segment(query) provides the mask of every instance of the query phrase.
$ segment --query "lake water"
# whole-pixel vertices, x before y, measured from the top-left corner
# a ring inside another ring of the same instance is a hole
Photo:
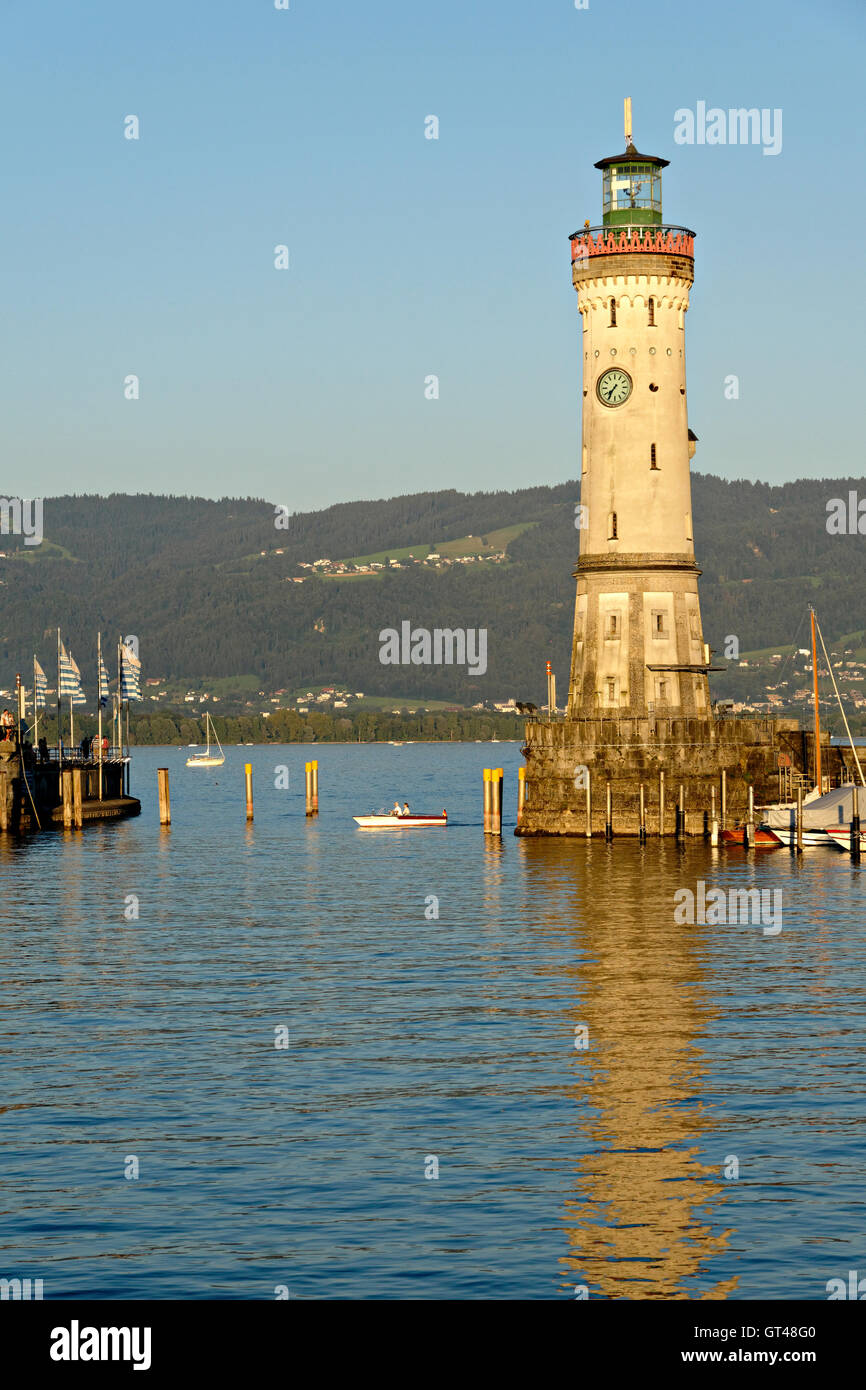
[[[135,749],[131,790],[144,801],[140,819],[0,843],[2,994],[0,1129],[0,1276],[43,1278],[46,1298],[273,1298],[278,1285],[300,1298],[568,1298],[583,1284],[592,1298],[826,1298],[826,1281],[866,1267],[866,1205],[864,1201],[866,872],[839,852],[717,852],[702,844],[515,840],[518,745],[230,747],[223,769],[186,770],[186,750]],[[774,936],[757,925],[677,925],[673,894],[697,884],[780,890],[784,928]],[[351,814],[391,805],[396,796],[427,812],[448,806],[449,828],[370,834],[355,829]],[[481,833],[481,769],[504,767],[506,823],[501,843]],[[318,756],[321,815],[304,818],[304,760]],[[173,827],[156,823],[156,767],[170,766]],[[243,761],[255,768],[255,823],[245,825]],[[289,789],[274,786],[280,765],[289,768]]]

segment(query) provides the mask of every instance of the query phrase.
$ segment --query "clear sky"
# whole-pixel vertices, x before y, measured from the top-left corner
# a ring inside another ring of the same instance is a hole
[[[593,161],[622,150],[622,97],[632,95],[636,147],[672,160],[664,176],[664,220],[696,229],[696,278],[687,325],[690,424],[699,436],[696,469],[775,482],[800,476],[862,475],[863,242],[866,213],[862,87],[866,9],[860,0],[733,0],[713,4],[663,0],[535,0],[293,0],[286,12],[269,0],[149,0],[142,4],[48,2],[7,8],[0,56],[3,495],[131,491],[263,496],[297,509],[431,488],[486,489],[558,482],[579,474],[580,326],[570,276],[568,233],[601,219],[601,176]],[[782,152],[767,157],[759,146],[676,145],[674,112],[698,105],[782,109]],[[290,269],[274,269],[274,246],[289,246]],[[128,374],[140,377],[140,400],[123,398]],[[140,118],[140,140],[123,138],[127,115]],[[440,399],[424,399],[427,375],[440,377]],[[725,400],[726,375],[739,377],[739,400]],[[439,117],[439,140],[425,139],[426,116]]]

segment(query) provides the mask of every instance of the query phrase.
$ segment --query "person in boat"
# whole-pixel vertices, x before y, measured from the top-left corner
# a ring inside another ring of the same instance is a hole
[[[396,816],[401,816],[402,813],[399,801],[396,799],[394,805],[392,809],[392,814]]]
[[[407,801],[404,804],[402,814],[405,817],[411,815],[410,807]]]

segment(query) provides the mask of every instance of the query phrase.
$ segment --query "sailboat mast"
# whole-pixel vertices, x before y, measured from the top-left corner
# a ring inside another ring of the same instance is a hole
[[[813,669],[814,728],[815,740],[815,784],[820,795],[822,792],[822,781],[819,702],[818,695],[818,685],[815,608],[810,608]]]
[[[866,788],[866,781],[844,708],[833,668],[820,626],[815,620],[822,648],[838,703],[861,784]]]

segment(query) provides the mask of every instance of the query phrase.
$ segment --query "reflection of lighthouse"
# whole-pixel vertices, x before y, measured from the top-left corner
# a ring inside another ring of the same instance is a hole
[[[712,1211],[729,1195],[720,1167],[728,1151],[702,1098],[706,1063],[697,1039],[711,1028],[714,1014],[701,985],[702,932],[674,925],[670,900],[683,872],[682,863],[660,847],[650,873],[646,854],[633,844],[617,849],[615,874],[610,873],[608,849],[595,842],[583,856],[566,859],[556,841],[534,841],[529,869],[531,897],[543,884],[548,922],[557,922],[573,941],[573,954],[584,961],[570,976],[576,992],[574,1022],[589,1027],[588,1049],[572,1051],[577,1124],[571,1195],[564,1198],[563,1220],[569,1249],[560,1258],[559,1282],[567,1293],[584,1284],[592,1298],[725,1298],[736,1286],[736,1276],[709,1285],[706,1264],[725,1251],[729,1234],[714,1221]],[[719,1155],[712,1169],[696,1157],[701,1148]]]

